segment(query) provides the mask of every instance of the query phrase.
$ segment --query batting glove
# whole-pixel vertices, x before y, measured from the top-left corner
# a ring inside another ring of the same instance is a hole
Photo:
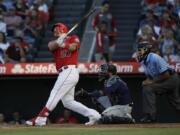
[[[67,35],[66,34],[62,34],[56,41],[56,42],[59,46],[60,47],[64,47],[65,44],[63,43],[65,38],[66,38]]]

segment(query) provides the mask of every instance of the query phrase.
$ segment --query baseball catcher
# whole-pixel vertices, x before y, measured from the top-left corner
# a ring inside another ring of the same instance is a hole
[[[102,116],[100,120],[99,119],[99,123],[108,124],[114,124],[129,123],[133,123],[135,122],[131,115],[132,109],[132,105],[133,105],[129,90],[126,83],[117,75],[117,71],[116,66],[109,64],[101,64],[99,70],[99,81],[102,82],[103,80],[103,90],[96,90],[90,93],[83,90],[81,91],[84,93],[89,96],[90,96],[94,99],[96,99],[96,103],[101,104],[101,107],[102,105],[104,109],[102,112]]]

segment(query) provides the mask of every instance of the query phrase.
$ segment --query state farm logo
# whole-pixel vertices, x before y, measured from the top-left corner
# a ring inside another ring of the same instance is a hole
[[[53,73],[57,73],[57,71],[54,64],[50,64],[46,65],[40,64],[41,65],[37,64],[24,64],[26,65],[15,64],[11,71],[13,74],[40,74]]]
[[[88,68],[84,65],[86,64],[79,64],[78,67],[78,71],[82,73],[87,73],[88,72]]]
[[[78,68],[82,69],[80,71],[84,73],[88,72],[89,73],[98,73],[100,64],[96,64],[92,63],[93,64],[90,64],[87,68],[85,64],[84,66],[83,64],[79,67]],[[125,64],[120,65],[118,64],[113,64],[116,66],[118,74],[119,73],[131,73],[135,70],[134,69],[133,65]]]
[[[122,73],[132,73],[134,68],[133,69],[133,65],[125,64],[122,65],[114,64],[116,67],[117,68],[117,72]]]
[[[11,72],[15,74],[18,73],[23,73],[24,71],[24,70],[20,64],[15,64],[11,71]]]
[[[89,73],[97,73],[99,70],[99,66],[101,65],[95,64],[90,64],[89,67]]]
[[[38,65],[34,64],[27,64],[25,67],[25,73],[39,74],[40,73],[57,73],[57,72],[56,68],[54,64],[42,65],[43,64]]]

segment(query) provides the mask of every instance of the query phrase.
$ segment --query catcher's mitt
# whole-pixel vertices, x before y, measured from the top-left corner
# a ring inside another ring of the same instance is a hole
[[[76,96],[86,97],[89,96],[89,93],[82,88],[76,92],[75,95]]]

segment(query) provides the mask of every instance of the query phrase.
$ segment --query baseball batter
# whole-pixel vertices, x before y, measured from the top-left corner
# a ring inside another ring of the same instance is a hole
[[[89,108],[78,102],[74,100],[75,87],[79,79],[79,73],[76,66],[77,64],[78,55],[80,46],[80,42],[78,36],[74,35],[68,36],[65,34],[69,31],[68,30],[67,26],[62,23],[58,23],[53,26],[53,32],[55,37],[59,37],[57,39],[49,42],[48,45],[49,50],[53,53],[53,56],[55,60],[57,70],[59,73],[58,77],[53,88],[51,92],[48,100],[45,106],[40,112],[37,117],[30,120],[26,121],[26,124],[32,126],[43,126],[47,124],[47,117],[48,117],[50,113],[56,106],[60,100],[61,100],[64,106],[65,107],[82,115],[89,118],[89,122],[88,122],[84,124],[90,126],[95,124],[101,117],[101,116],[96,110],[92,109]]]

